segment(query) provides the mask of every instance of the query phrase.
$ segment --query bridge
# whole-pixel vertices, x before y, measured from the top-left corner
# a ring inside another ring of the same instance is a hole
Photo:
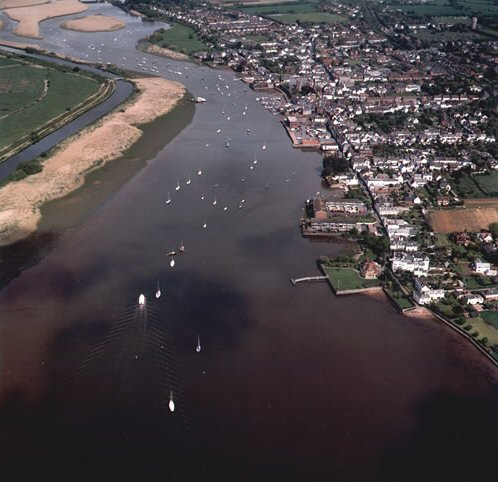
[[[294,285],[305,282],[316,282],[325,281],[329,278],[326,276],[311,276],[309,277],[305,277],[293,279],[290,279],[291,284]]]

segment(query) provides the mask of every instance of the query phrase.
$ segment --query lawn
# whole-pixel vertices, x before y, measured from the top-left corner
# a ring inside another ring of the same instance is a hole
[[[484,192],[489,195],[493,196],[498,195],[498,172],[493,172],[486,175],[478,175],[474,177],[475,181]]]
[[[347,22],[347,18],[337,15],[326,12],[311,12],[313,13],[290,14],[285,14],[271,15],[271,18],[285,24],[289,24],[294,23],[298,21],[302,23],[326,23],[330,24]]]
[[[496,311],[485,311],[481,312],[481,317],[487,322],[491,324],[494,328],[494,329],[498,330],[498,312]]]
[[[387,290],[389,294],[401,310],[406,310],[404,309],[412,308],[414,305],[406,295],[400,291]]]
[[[16,60],[14,66],[4,68],[0,68],[0,151],[19,139],[48,124],[51,120],[63,114],[68,114],[88,98],[97,93],[102,85],[101,81],[80,72],[66,71],[48,66]]]
[[[360,277],[359,272],[351,268],[344,268],[323,266],[324,271],[328,277],[330,282],[334,288],[338,291],[373,287],[380,286],[380,282],[376,279],[372,280],[368,280]]]
[[[498,344],[498,330],[494,326],[487,324],[480,316],[475,318],[468,318],[466,321],[465,326],[470,325],[471,329],[465,330],[472,334],[477,339],[479,340],[486,336],[487,340],[487,345],[493,345]],[[478,334],[476,335],[474,334],[477,330]],[[488,313],[492,313],[490,312],[485,312],[482,314]]]
[[[150,42],[159,46],[159,47],[166,48],[189,55],[195,52],[205,50],[207,49],[206,45],[200,41],[194,30],[189,27],[179,24],[173,23],[171,29],[160,29],[148,38]]]

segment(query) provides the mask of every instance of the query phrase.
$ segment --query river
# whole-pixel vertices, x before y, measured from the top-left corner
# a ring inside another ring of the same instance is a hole
[[[63,199],[46,205],[38,234],[0,253],[4,275],[0,301],[0,460],[3,474],[19,475],[32,468],[55,475],[159,476],[168,480],[300,480],[481,480],[493,478],[498,447],[498,396],[496,372],[472,347],[435,321],[401,317],[383,297],[361,296],[334,298],[326,284],[290,285],[289,278],[317,274],[316,258],[337,253],[339,245],[304,241],[297,226],[304,200],[320,189],[320,155],[295,151],[277,119],[257,103],[255,94],[227,72],[156,58],[162,75],[183,82],[192,94],[207,97],[205,105],[183,102],[173,114],[150,125],[142,139],[124,157],[91,174],[83,188]],[[127,19],[126,31],[88,35],[56,30],[59,19],[43,23],[43,45],[73,56],[104,55],[87,51],[88,39],[106,46],[105,60],[133,68],[138,57],[151,65],[153,57],[132,51],[137,40],[156,28],[105,4],[90,8]],[[183,240],[186,250],[171,269],[167,252],[176,249]],[[139,293],[147,295],[145,310],[136,306]],[[167,408],[171,393],[177,408],[173,414]],[[158,282],[163,294],[158,301],[154,297]],[[202,349],[198,354],[195,349],[199,335]]]

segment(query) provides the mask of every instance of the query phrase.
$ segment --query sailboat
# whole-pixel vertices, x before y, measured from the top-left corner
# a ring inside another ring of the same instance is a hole
[[[177,185],[175,189],[178,191],[180,188],[179,178],[177,181]]]
[[[189,174],[188,181],[187,179],[186,183],[188,186],[191,182],[191,179]]]
[[[215,197],[212,204],[214,205],[218,204],[217,203],[216,197]]]
[[[174,267],[175,265],[175,261],[173,257],[170,261],[170,267]]]
[[[226,104],[225,103],[222,113],[222,115],[225,115]]]
[[[145,305],[146,299],[144,294],[140,294],[138,299],[138,303],[141,307]]]
[[[197,354],[198,353],[201,351],[200,336],[198,335],[196,350]]]
[[[230,140],[228,137],[225,147],[228,148],[230,144]]]
[[[174,412],[175,410],[175,405],[173,397],[173,394],[171,390],[170,392],[170,396],[168,405],[170,412]]]
[[[266,150],[266,146],[267,148],[265,140],[262,146],[262,149],[265,150]]]
[[[159,299],[161,295],[161,290],[159,284],[159,280],[157,283],[157,289],[155,295],[156,299]]]
[[[179,248],[179,252],[182,253],[185,251],[185,247],[183,241],[181,241]]]
[[[168,191],[168,197],[166,201],[166,204],[170,204],[171,201],[170,194]]]

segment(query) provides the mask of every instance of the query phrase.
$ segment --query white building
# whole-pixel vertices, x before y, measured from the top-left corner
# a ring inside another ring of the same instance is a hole
[[[414,254],[398,253],[391,259],[393,271],[408,271],[413,273],[419,276],[428,274],[430,261],[428,256],[424,256],[420,254]]]

